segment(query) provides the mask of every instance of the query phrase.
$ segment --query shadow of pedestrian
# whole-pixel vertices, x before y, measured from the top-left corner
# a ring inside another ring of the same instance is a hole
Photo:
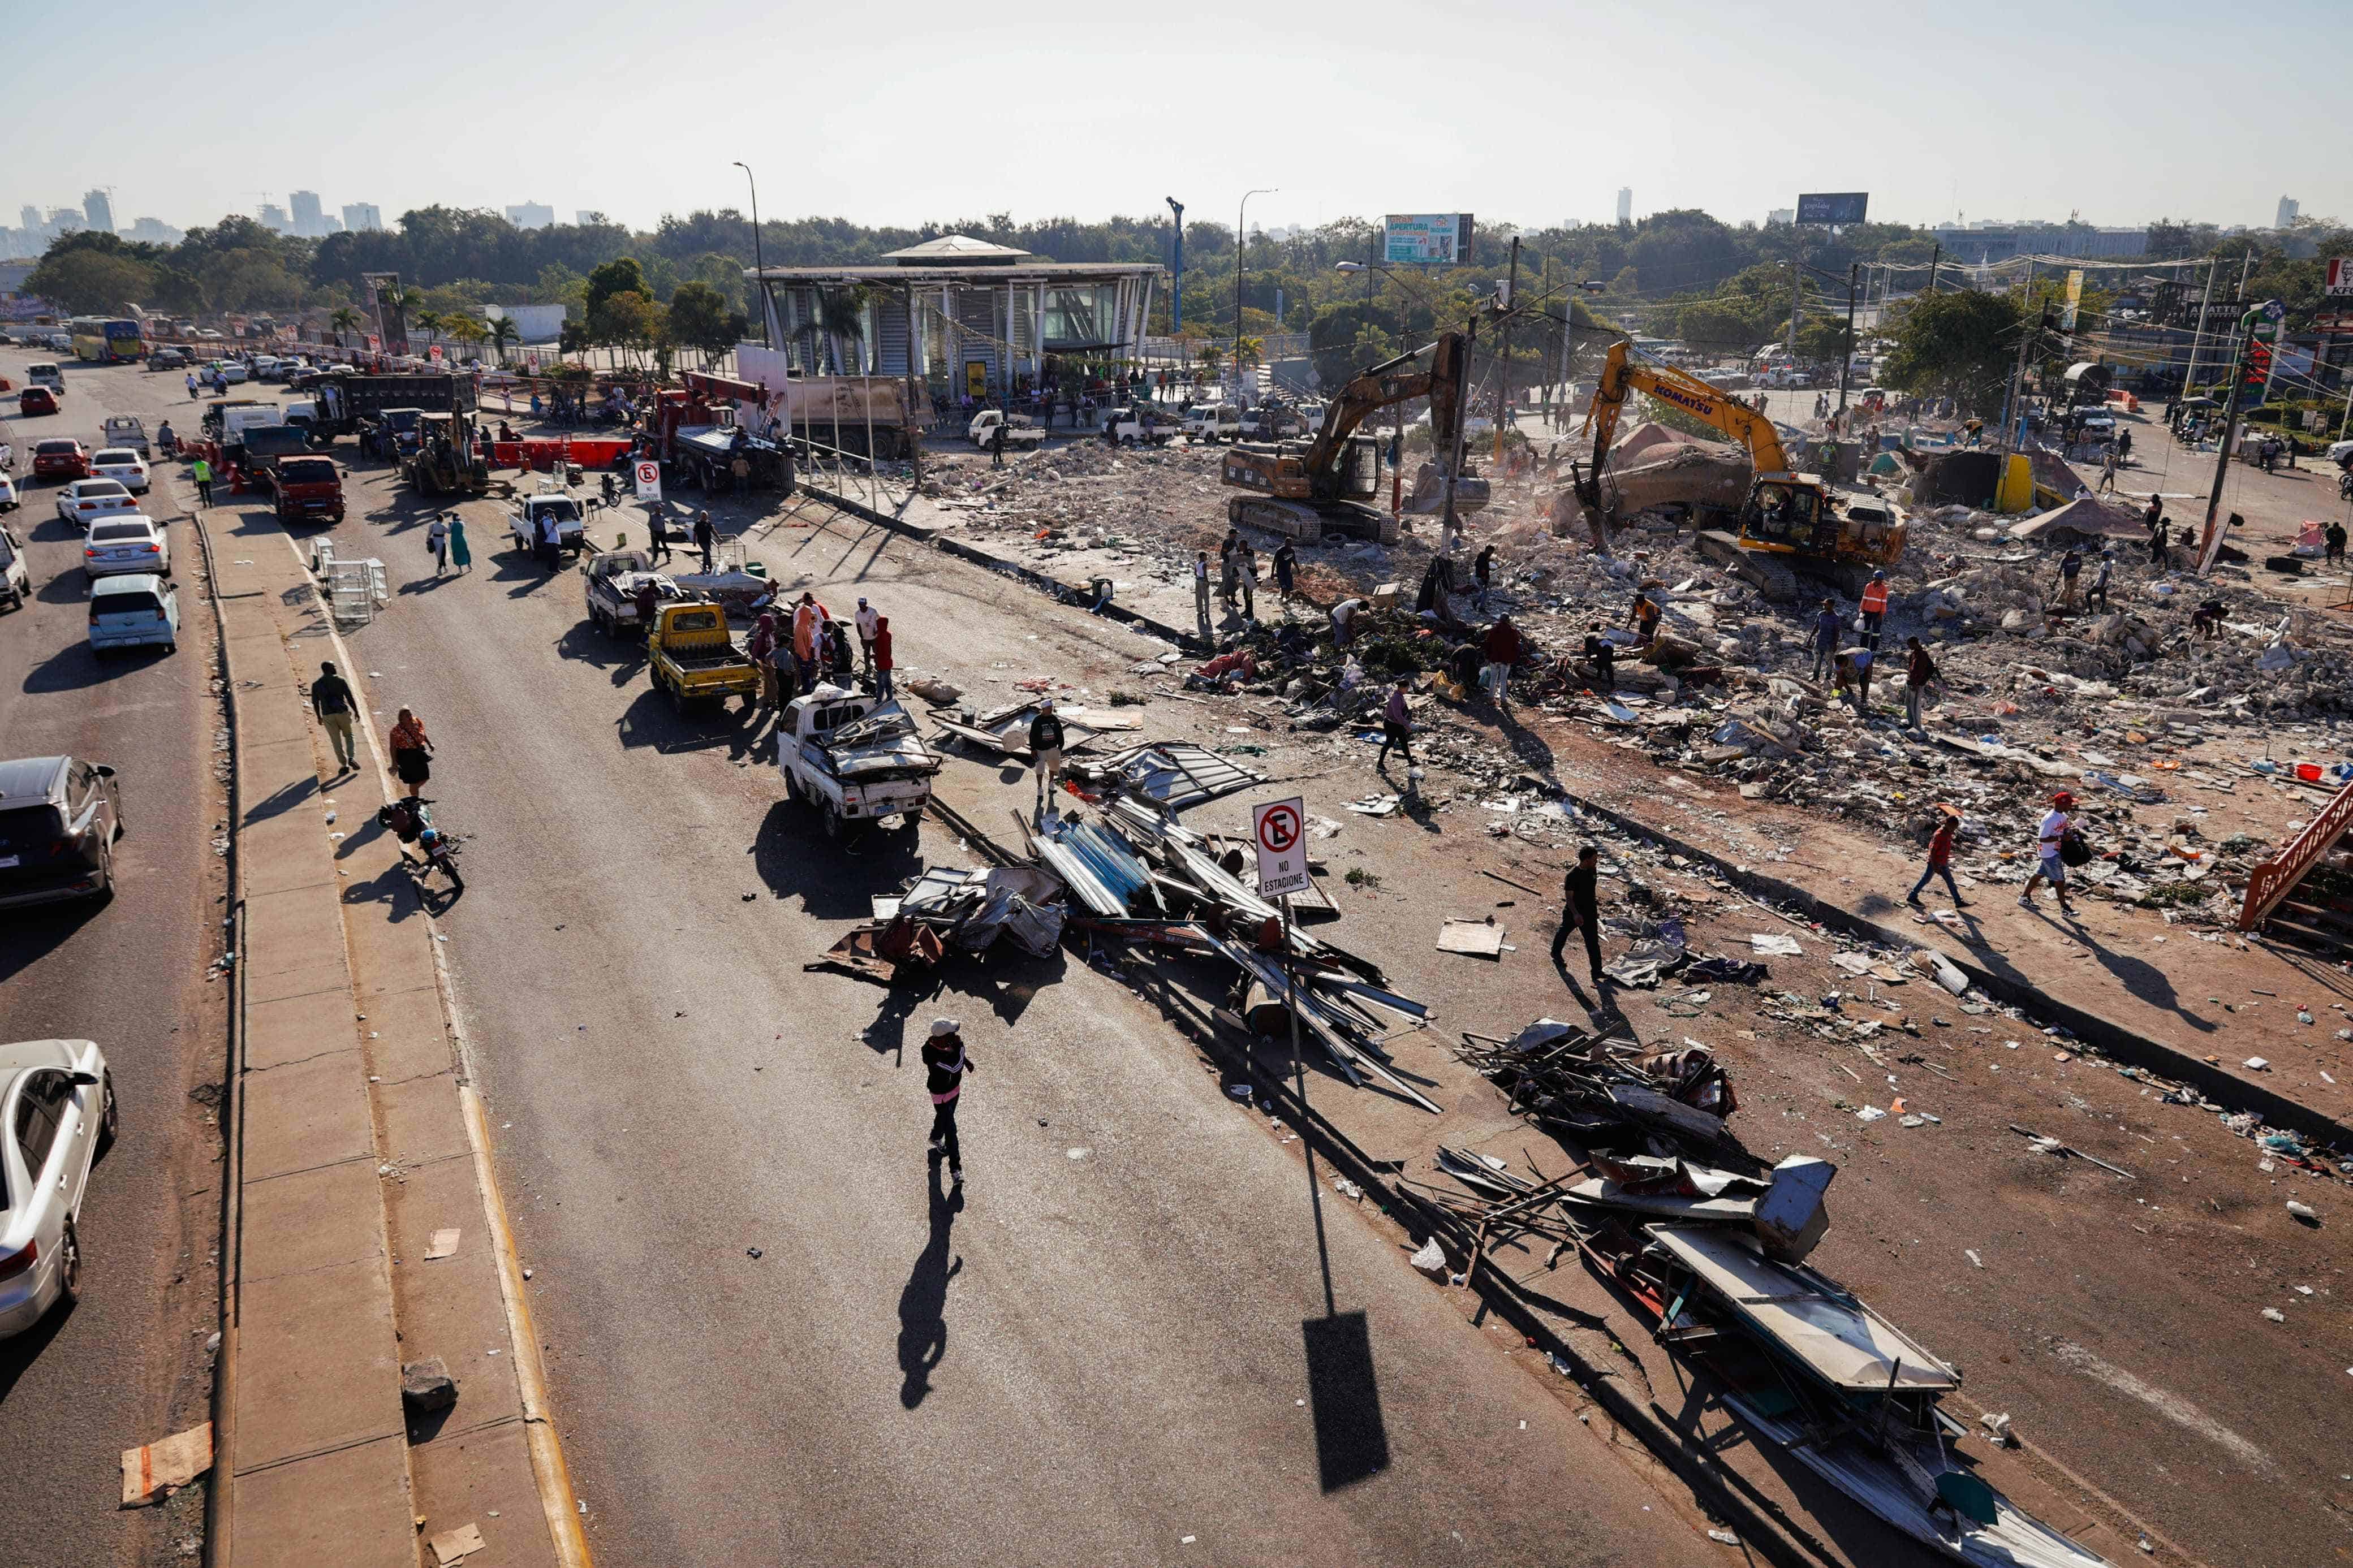
[[[943,1191],[936,1157],[926,1178],[930,1232],[925,1247],[914,1264],[900,1299],[898,1359],[903,1376],[900,1403],[910,1411],[917,1407],[931,1391],[930,1374],[944,1360],[947,1333],[944,1313],[947,1285],[961,1271],[962,1258],[950,1259],[949,1247],[955,1216],[964,1207],[962,1190]]]

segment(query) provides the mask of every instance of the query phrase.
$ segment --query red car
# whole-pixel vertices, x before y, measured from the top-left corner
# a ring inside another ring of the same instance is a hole
[[[20,394],[20,416],[51,415],[58,412],[58,405],[54,393],[47,386],[28,386]]]
[[[68,482],[90,477],[88,453],[77,439],[49,439],[41,441],[35,446],[31,472],[33,479]]]

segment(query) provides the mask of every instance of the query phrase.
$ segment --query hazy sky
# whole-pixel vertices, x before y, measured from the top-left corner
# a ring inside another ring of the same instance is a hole
[[[935,3],[716,7],[582,1],[558,8],[411,0],[388,9],[230,1],[81,7],[7,0],[13,58],[43,86],[12,126],[0,210],[78,203],[90,185],[112,186],[118,223],[148,214],[185,227],[310,188],[328,208],[372,200],[387,218],[430,202],[496,208],[529,199],[648,226],[664,212],[746,205],[741,157],[759,174],[762,215],[910,224],[1007,210],[1018,217],[1165,214],[1164,195],[1228,225],[1249,186],[1282,187],[1251,202],[1250,219],[1269,226],[1392,211],[1467,211],[1530,226],[1610,217],[1618,187],[1631,186],[1636,215],[1683,205],[1756,220],[1805,191],[1869,190],[1873,217],[1914,222],[2022,216],[2128,225],[2165,216],[2268,226],[2283,193],[2310,214],[2353,217],[2353,115],[2341,93],[2353,57],[2341,4],[2288,0],[2263,8],[2260,36],[2219,34],[2211,8],[2166,0],[2125,6],[1759,5],[1667,0],[1596,6],[1526,0],[1037,6]],[[79,84],[54,61],[114,59],[124,85]]]

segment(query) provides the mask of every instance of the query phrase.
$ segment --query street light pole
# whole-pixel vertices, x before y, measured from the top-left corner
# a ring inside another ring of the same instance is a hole
[[[1240,385],[1240,350],[1242,332],[1242,299],[1243,264],[1246,255],[1246,216],[1247,203],[1250,196],[1260,194],[1276,194],[1280,188],[1258,188],[1246,192],[1242,196],[1238,213],[1236,279],[1235,287],[1236,313],[1234,355],[1234,370],[1237,390]]]
[[[1175,224],[1174,250],[1174,281],[1171,292],[1172,336],[1181,336],[1182,321],[1183,226],[1184,205],[1172,196],[1164,199],[1173,213]]]
[[[773,349],[773,340],[768,321],[770,301],[763,260],[756,198],[756,182],[748,164],[741,161],[734,161],[734,166],[744,169],[751,190],[752,212],[752,229],[755,256],[755,274],[759,276],[764,345]]]

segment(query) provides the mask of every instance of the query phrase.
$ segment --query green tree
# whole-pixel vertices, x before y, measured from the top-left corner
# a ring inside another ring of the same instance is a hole
[[[640,362],[644,353],[664,339],[666,313],[649,295],[634,290],[626,290],[607,296],[592,312],[588,323],[590,338],[600,344],[625,350]]]
[[[359,331],[364,322],[357,311],[349,307],[340,307],[331,315],[329,323],[334,333],[337,346],[343,347],[345,335]]]
[[[485,339],[491,346],[501,366],[506,363],[508,348],[519,342],[522,331],[511,316],[501,315],[485,322]]]
[[[153,291],[156,276],[154,268],[127,257],[86,247],[48,253],[26,279],[25,291],[55,301],[71,314],[118,312],[132,302],[143,301]]]
[[[728,351],[742,339],[748,321],[742,310],[733,309],[714,287],[698,280],[681,284],[668,306],[670,336],[672,342],[697,350],[706,362]]]
[[[1957,290],[1916,297],[1904,305],[1882,332],[1895,343],[1881,378],[1885,384],[1915,395],[1951,395],[1966,408],[1982,413],[1996,408],[2005,392],[2025,322],[2021,299],[2009,294]]]
[[[626,292],[638,294],[651,300],[653,292],[638,260],[624,255],[599,266],[587,274],[582,304],[584,316],[593,323],[605,302],[615,295]]]

